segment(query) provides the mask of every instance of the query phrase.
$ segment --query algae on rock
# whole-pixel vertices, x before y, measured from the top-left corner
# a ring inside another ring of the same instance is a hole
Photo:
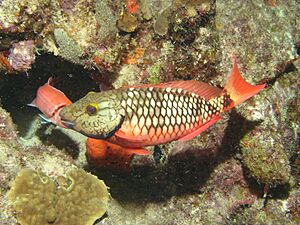
[[[8,197],[11,202],[16,214],[19,223],[23,225],[42,224],[66,224],[91,225],[106,212],[108,206],[109,194],[106,186],[103,181],[99,180],[94,176],[81,169],[74,170],[69,172],[67,178],[59,177],[55,181],[42,173],[28,168],[20,171],[20,172],[14,181],[11,189],[8,193]]]
[[[271,186],[274,186],[278,184],[284,184],[288,182],[290,178],[290,174],[291,170],[288,159],[283,149],[284,147],[274,135],[269,134],[265,131],[263,135],[265,137],[269,136],[269,140],[258,138],[262,135],[259,131],[256,135],[250,134],[251,137],[247,136],[242,140],[242,149],[243,161],[245,165],[250,171],[251,175],[255,177],[258,181]]]

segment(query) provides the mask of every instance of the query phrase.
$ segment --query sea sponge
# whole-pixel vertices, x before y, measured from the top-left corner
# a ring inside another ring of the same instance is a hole
[[[42,173],[31,169],[22,169],[19,173],[15,180],[13,182],[11,190],[8,193],[8,197],[11,202],[16,214],[19,223],[23,225],[42,224],[59,224],[63,225],[67,224],[86,225],[92,225],[96,219],[102,216],[106,211],[108,206],[109,194],[106,186],[103,181],[99,180],[94,176],[85,172],[84,170],[80,169],[73,170],[68,173],[67,178],[63,177],[58,177],[55,181],[49,177]]]

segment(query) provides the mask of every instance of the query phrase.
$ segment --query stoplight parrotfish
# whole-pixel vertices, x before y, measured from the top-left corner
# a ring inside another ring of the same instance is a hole
[[[29,105],[37,107],[49,121],[64,128],[71,128],[89,137],[86,142],[87,156],[90,162],[99,167],[104,167],[120,171],[129,171],[132,155],[150,155],[149,151],[142,148],[146,146],[156,145],[174,141],[187,141],[197,136],[220,119],[220,114],[243,102],[256,94],[264,88],[265,84],[253,86],[245,81],[240,74],[235,59],[233,69],[223,90],[205,83],[194,81],[177,81],[152,85],[148,84],[128,87],[97,93],[90,93],[73,104],[60,90],[53,87],[51,77],[47,83],[39,88],[35,100]]]
[[[104,139],[120,146],[140,148],[146,146],[157,145],[177,140],[182,141],[186,141],[195,137],[219,120],[221,113],[226,111],[243,102],[257,93],[265,87],[265,84],[253,86],[245,81],[240,74],[236,62],[234,62],[233,69],[223,90],[208,84],[192,80],[188,81],[177,81],[152,85],[147,84],[143,85],[127,87],[98,93],[90,93],[76,102],[63,108],[59,114],[62,124],[69,128],[73,129],[89,137],[97,139]]]

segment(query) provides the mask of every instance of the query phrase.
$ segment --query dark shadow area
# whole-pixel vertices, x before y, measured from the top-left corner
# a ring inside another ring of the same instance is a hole
[[[227,128],[225,129],[225,133],[224,137],[222,141],[221,147],[225,154],[224,153],[225,158],[233,156],[238,152],[240,148],[239,144],[241,139],[248,133],[252,131],[255,127],[259,125],[262,121],[251,121],[247,120],[239,114],[233,109],[230,113],[230,117],[236,119],[229,119]],[[243,165],[243,172],[248,184],[251,188],[254,194],[258,194],[262,198],[264,194],[264,189],[265,185],[263,183],[259,183],[253,178],[251,176],[247,168]],[[286,185],[278,185],[269,189],[268,192],[269,197],[279,199],[286,199],[288,196],[290,187],[287,183]]]
[[[227,127],[222,128],[222,125],[209,130],[208,132],[213,132],[214,130],[223,129],[220,133],[225,132],[222,139],[218,142],[213,138],[206,148],[201,148],[189,145],[185,146],[182,150],[168,159],[168,163],[158,168],[147,168],[143,171],[139,170],[128,174],[119,174],[106,171],[100,171],[93,167],[89,166],[85,169],[96,175],[101,179],[103,179],[110,188],[110,192],[112,197],[123,203],[128,203],[137,202],[140,204],[147,202],[160,201],[164,201],[174,196],[179,196],[189,194],[201,193],[204,187],[215,167],[234,156],[239,148],[239,143],[242,137],[260,123],[260,121],[248,121],[234,110],[229,113],[229,119]],[[249,185],[253,190],[256,195],[261,195],[261,187],[253,180],[249,178]]]
[[[263,121],[250,121],[246,119],[242,116],[234,109],[232,109],[229,114],[230,115],[230,119],[228,121],[228,125],[225,130],[225,134],[222,140],[220,148],[225,152],[227,157],[231,157],[232,155],[236,153],[239,148],[239,144],[241,140],[245,135],[251,131]]]
[[[45,145],[53,145],[60,149],[64,149],[73,158],[77,158],[79,154],[79,148],[78,143],[76,143],[66,135],[58,130],[53,130],[50,135],[46,135],[45,131],[51,124],[46,124],[37,129],[37,121],[36,119],[37,115],[41,113],[38,109],[27,105],[32,102],[36,95],[37,89],[48,81],[49,77],[53,77],[55,82],[54,86],[66,94],[65,95],[73,101],[75,101],[84,96],[90,91],[99,91],[99,87],[92,78],[96,76],[97,71],[86,70],[83,66],[75,65],[55,56],[48,54],[43,54],[38,56],[31,69],[27,73],[9,74],[1,74],[0,91],[0,102],[2,107],[10,113],[13,120],[21,137],[25,137],[29,133],[33,133],[30,135],[37,135]],[[101,76],[99,71],[97,76]]]
[[[1,74],[0,79],[1,79],[0,86],[0,94],[1,104],[11,115],[14,122],[17,126],[21,136],[25,134],[28,129],[33,116],[39,113],[39,110],[35,109],[26,105],[35,98],[37,89],[48,81],[49,77],[53,77],[57,81],[54,86],[62,91],[73,101],[77,100],[85,95],[90,91],[99,91],[99,88],[96,84],[90,77],[90,71],[81,66],[75,65],[55,56],[48,54],[44,54],[37,57],[36,61],[33,65],[31,70],[26,73],[12,74]]]
[[[46,134],[46,129],[50,126],[55,126],[51,124],[49,124],[49,125],[41,127],[36,133],[36,134],[43,143],[45,145],[53,145],[59,149],[61,149],[65,150],[67,154],[71,156],[73,159],[77,159],[79,155],[80,151],[80,143],[76,142],[60,130],[56,129],[51,130],[51,134]]]

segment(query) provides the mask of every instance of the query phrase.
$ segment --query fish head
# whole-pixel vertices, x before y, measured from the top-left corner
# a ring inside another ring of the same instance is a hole
[[[105,91],[107,92],[95,93],[89,93],[85,96],[76,102],[63,108],[59,115],[63,124],[67,127],[79,132],[88,137],[99,139],[103,139],[111,137],[121,126],[124,121],[125,116],[125,112],[122,112],[119,98],[117,93],[113,91]]]

